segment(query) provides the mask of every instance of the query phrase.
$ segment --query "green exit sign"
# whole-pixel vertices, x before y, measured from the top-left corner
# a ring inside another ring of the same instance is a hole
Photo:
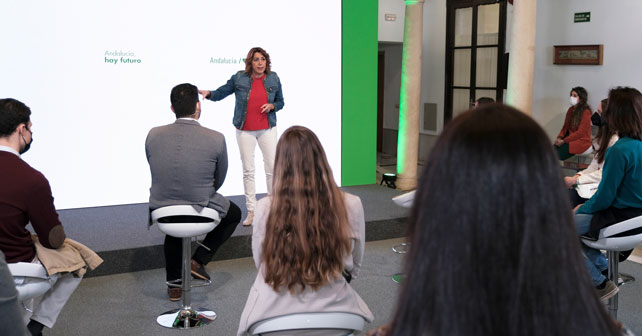
[[[574,21],[575,23],[580,22],[590,22],[590,12],[580,12],[578,13],[574,13]]]

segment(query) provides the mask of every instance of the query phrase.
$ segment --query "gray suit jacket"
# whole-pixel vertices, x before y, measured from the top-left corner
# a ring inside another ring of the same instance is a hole
[[[217,210],[223,219],[229,208],[229,201],[217,192],[224,182],[228,166],[226,143],[223,134],[202,126],[195,120],[177,119],[173,124],[152,128],[148,134],[145,145],[147,159],[150,167],[152,179],[149,203],[150,211],[164,206],[177,205],[193,205],[195,209],[200,211],[204,206]]]

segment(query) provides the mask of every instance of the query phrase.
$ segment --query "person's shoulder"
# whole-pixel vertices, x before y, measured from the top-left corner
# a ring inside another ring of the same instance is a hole
[[[217,141],[223,141],[225,140],[225,136],[220,132],[204,126],[200,125],[199,125],[198,129],[201,134],[202,132],[202,135],[207,136]]]
[[[147,135],[151,135],[161,133],[171,128],[176,123],[174,122],[169,124],[158,126],[156,126],[150,129],[150,130]]]
[[[23,167],[20,167],[22,177],[21,178],[25,184],[29,187],[49,186],[48,179],[38,170],[32,167],[26,162],[21,159],[20,158],[19,163]]]
[[[344,197],[345,204],[347,209],[362,208],[362,203],[360,197],[346,192],[342,192]]]

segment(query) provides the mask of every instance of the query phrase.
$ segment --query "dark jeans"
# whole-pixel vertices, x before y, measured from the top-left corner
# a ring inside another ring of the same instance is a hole
[[[572,209],[576,207],[577,205],[585,203],[588,199],[583,198],[578,194],[576,189],[574,188],[570,189],[569,190],[569,195]]]
[[[569,151],[569,144],[567,143],[565,143],[560,146],[555,146],[558,156],[560,160],[565,160],[575,155],[576,154],[571,154]]]
[[[237,205],[230,201],[230,206],[226,215],[216,227],[210,232],[209,232],[201,243],[211,249],[209,251],[200,246],[195,251],[192,258],[200,264],[205,265],[209,262],[216,252],[219,247],[232,235],[241,219],[241,211]],[[164,243],[164,251],[166,266],[166,280],[169,281],[182,278],[182,238],[178,238],[166,235]]]

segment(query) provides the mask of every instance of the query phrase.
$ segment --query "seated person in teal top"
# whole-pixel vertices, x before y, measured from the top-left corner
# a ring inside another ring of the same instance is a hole
[[[596,192],[587,202],[576,207],[574,218],[577,234],[596,237],[600,229],[628,219],[642,215],[642,94],[634,88],[617,87],[609,92],[608,108],[605,114],[608,125],[621,137],[606,153],[601,181]],[[618,290],[617,286],[605,277],[608,262],[601,252],[583,245],[588,270],[601,298],[605,300],[616,294]]]

